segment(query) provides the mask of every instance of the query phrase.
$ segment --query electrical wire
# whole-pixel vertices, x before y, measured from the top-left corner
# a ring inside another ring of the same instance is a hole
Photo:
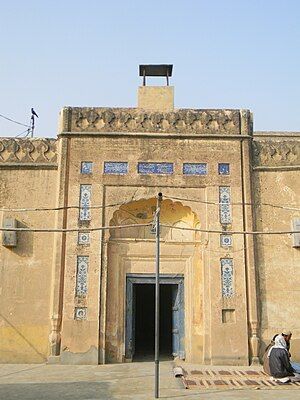
[[[284,205],[278,205],[264,202],[260,203],[248,202],[232,202],[228,203],[220,202],[208,201],[196,199],[187,198],[172,196],[164,195],[163,198],[168,199],[182,201],[198,203],[200,204],[215,205],[219,206],[223,204],[229,204],[229,206],[251,206],[256,207],[267,206],[280,209],[291,211],[300,211],[300,207],[292,207]],[[40,207],[36,208],[6,208],[4,207],[0,208],[0,211],[9,212],[17,212],[48,211],[58,211],[66,209],[79,209],[83,207],[78,206],[70,205],[72,206],[67,206],[47,208]],[[124,205],[129,203],[125,202],[123,203],[118,203],[107,205],[98,205],[88,207],[91,209],[100,209],[108,207],[119,206]],[[29,130],[26,130],[15,137],[17,137],[24,133]],[[73,167],[79,168],[73,163],[71,163]],[[58,157],[60,155],[58,151],[57,153]],[[133,199],[129,201],[138,201]]]
[[[242,205],[258,207],[264,205],[262,206],[266,206],[292,211],[300,211],[300,208],[295,207],[291,207],[283,205],[277,205],[269,203],[263,203],[265,202],[260,203],[238,202],[232,202],[228,203],[224,202],[219,202],[207,201],[196,199],[191,199],[164,195],[163,197],[167,199],[168,199],[191,202],[204,204],[213,205],[220,205],[227,204],[230,206],[244,206]]]
[[[130,228],[136,228],[149,226],[153,226],[153,222],[145,224],[131,224],[127,225],[107,226],[97,227],[93,228],[89,227],[79,228],[54,228],[50,229],[46,228],[12,228],[0,227],[0,231],[15,232],[41,232],[56,233],[79,232],[86,232],[108,230]],[[292,234],[299,233],[299,231],[235,231],[226,231],[215,229],[206,229],[196,228],[180,227],[172,225],[160,224],[161,227],[169,228],[173,229],[206,233],[220,234],[243,235],[277,235]]]
[[[0,231],[15,232],[29,232],[50,233],[57,233],[78,232],[84,232],[99,231],[115,229],[120,229],[138,227],[143,227],[150,226],[153,224],[149,223],[147,224],[131,224],[127,225],[109,226],[105,226],[93,228],[90,227],[86,228],[87,227],[81,228],[50,228],[52,229],[44,228],[8,228],[0,227]]]
[[[194,228],[182,227],[175,226],[163,224],[160,224],[161,227],[171,228],[174,229],[178,229],[197,232],[206,233],[228,234],[235,235],[246,235],[244,234],[251,235],[273,235],[286,234],[290,234],[299,233],[299,231],[247,231],[231,231],[225,230],[227,231],[219,230]]]
[[[1,114],[0,113],[0,117],[16,124],[27,127],[28,128],[30,128],[30,125],[29,125],[22,123],[19,122],[3,115]]]
[[[182,201],[198,203],[202,204],[215,205],[219,206],[225,204],[232,206],[232,205],[237,206],[250,205],[258,207],[261,206],[269,206],[269,207],[282,209],[290,211],[300,211],[300,208],[294,207],[290,207],[281,205],[277,205],[269,203],[247,203],[239,202],[231,203],[221,202],[205,201],[193,199],[184,198],[164,195],[163,198],[168,199]],[[0,211],[7,212],[21,212],[44,211],[58,211],[72,209],[82,209],[81,205],[69,205],[71,206],[51,207],[24,208],[10,208],[0,207]],[[114,203],[106,205],[98,205],[87,207],[90,209],[100,209],[112,207],[125,205],[133,201],[139,201],[134,199],[125,202],[119,203]],[[128,211],[123,209],[120,211]]]
[[[15,137],[14,135],[14,138],[18,138],[19,137],[25,133],[26,133],[25,137],[23,138],[25,138],[29,135],[30,129],[29,127],[28,129],[27,129],[19,134],[18,133]]]
[[[7,212],[22,212],[43,211],[58,211],[72,209],[83,209],[86,207],[83,207],[79,205],[80,206],[65,206],[50,208],[42,208],[8,208],[2,207],[1,206],[0,211]],[[128,203],[112,203],[114,204],[103,205],[99,205],[87,207],[85,208],[89,210],[92,209],[99,209],[112,207],[117,206],[121,206],[126,204]]]

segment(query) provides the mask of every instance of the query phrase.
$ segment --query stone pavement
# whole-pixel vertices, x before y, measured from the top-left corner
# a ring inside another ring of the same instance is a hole
[[[7,400],[86,400],[107,399],[118,400],[125,399],[140,400],[153,399],[154,375],[154,366],[152,362],[142,362],[138,363],[90,366],[42,365],[0,365],[0,400]],[[300,400],[300,389],[288,388],[265,389],[257,390],[248,388],[191,390],[185,389],[180,378],[174,379],[172,371],[173,363],[168,361],[161,362],[160,398],[176,400],[201,399],[237,399],[244,400],[248,399],[275,400]],[[199,366],[186,366],[186,369],[205,368],[198,365]],[[231,367],[209,367],[223,370]],[[239,370],[246,369],[250,367],[239,367]]]

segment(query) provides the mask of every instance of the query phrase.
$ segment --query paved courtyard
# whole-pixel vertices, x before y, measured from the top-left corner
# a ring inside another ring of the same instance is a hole
[[[123,399],[136,399],[141,400],[153,398],[154,372],[153,362],[141,362],[143,363],[120,364],[97,366],[30,365],[0,365],[0,400],[13,400],[17,399],[28,400],[64,400]],[[161,362],[160,395],[161,399],[237,399],[260,399],[293,400],[300,399],[300,388],[296,389],[292,387],[257,389],[258,388],[211,389],[207,388],[200,390],[190,390],[185,388],[180,378],[174,379],[172,369],[174,363],[167,361]],[[207,367],[195,366],[186,366],[187,368],[207,369]],[[247,370],[247,367],[239,367],[239,370]],[[234,367],[227,367],[229,371]],[[219,367],[209,367],[217,369]],[[226,369],[223,365],[222,370]]]

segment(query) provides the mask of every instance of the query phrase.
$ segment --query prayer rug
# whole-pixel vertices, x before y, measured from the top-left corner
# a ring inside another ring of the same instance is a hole
[[[211,369],[187,370],[183,367],[183,373],[182,380],[186,389],[232,389],[252,388],[255,389],[286,389],[291,388],[293,389],[300,388],[300,382],[290,383],[284,384],[272,381],[269,376],[262,371],[257,370],[223,369]]]

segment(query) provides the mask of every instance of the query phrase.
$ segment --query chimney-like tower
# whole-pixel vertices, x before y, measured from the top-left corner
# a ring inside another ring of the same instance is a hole
[[[139,74],[143,79],[143,86],[138,87],[138,107],[146,110],[161,111],[165,111],[165,112],[174,110],[174,87],[169,85],[169,79],[172,75],[173,65],[161,64],[163,65],[139,65]],[[146,86],[146,77],[153,76],[166,77],[167,85],[165,86]]]

